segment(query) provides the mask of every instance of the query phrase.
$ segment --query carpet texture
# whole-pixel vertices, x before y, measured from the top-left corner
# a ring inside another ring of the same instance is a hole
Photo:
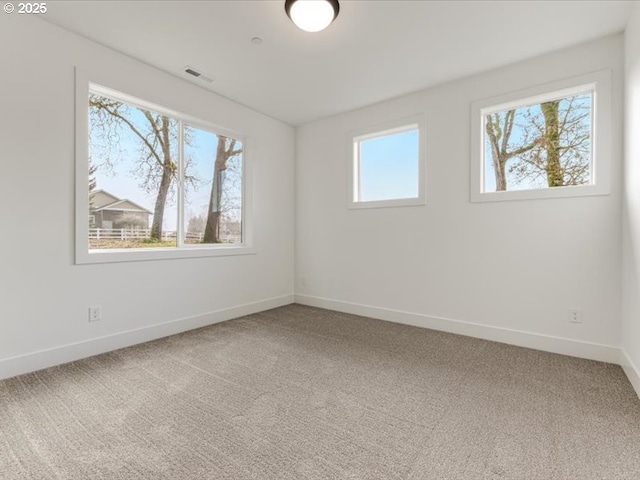
[[[307,307],[292,305],[0,382],[0,479],[236,479],[462,479],[640,479],[640,403],[619,366],[568,357]]]

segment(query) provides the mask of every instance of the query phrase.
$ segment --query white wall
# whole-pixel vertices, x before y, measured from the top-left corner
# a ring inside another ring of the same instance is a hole
[[[633,171],[640,168],[638,141],[631,134],[639,125],[638,111],[628,110],[627,217],[624,241],[624,340],[620,339],[621,151],[622,36],[611,37],[307,125],[295,131],[290,127],[63,30],[33,18],[4,15],[0,17],[0,50],[0,324],[0,378],[292,301],[293,288],[294,204],[296,219],[296,298],[301,302],[598,359],[617,361],[617,348],[622,342],[630,359],[640,365],[640,295],[637,278],[640,267],[640,197]],[[254,146],[254,229],[257,255],[74,266],[74,65],[132,84],[129,93],[246,134]],[[614,103],[611,196],[479,204],[469,203],[469,114],[472,101],[604,68],[613,69]],[[347,169],[350,158],[349,131],[424,112],[427,118],[427,206],[392,209],[347,210]],[[638,7],[627,33],[627,74],[629,99],[638,104],[640,85]],[[103,307],[103,322],[87,323],[87,306],[99,304]],[[567,321],[568,307],[583,307],[584,323],[578,326]],[[297,162],[294,166],[294,146],[297,140]]]
[[[37,19],[21,15],[1,15],[0,24],[0,120],[0,378],[188,328],[293,301],[294,188],[294,129],[179,79]],[[251,143],[254,179],[254,229],[256,255],[74,266],[74,66],[101,73],[101,78],[115,78],[131,88],[126,92],[245,134]],[[87,321],[88,305],[102,305],[103,321],[92,324]]]
[[[296,299],[300,302],[570,354],[618,362],[620,341],[621,135],[623,38],[617,35],[489,72],[299,127],[297,139],[297,176]],[[471,204],[469,200],[470,103],[478,100],[602,69],[613,70],[612,181],[610,196]],[[347,175],[351,152],[349,131],[421,113],[427,116],[427,205],[422,207],[347,210]],[[568,308],[583,308],[583,325],[568,323]]]
[[[625,354],[623,365],[628,376],[640,395],[640,220],[640,5],[636,3],[625,33],[625,65],[626,69],[625,82],[625,146],[623,218],[623,231],[622,248],[623,252],[622,321],[622,347]]]

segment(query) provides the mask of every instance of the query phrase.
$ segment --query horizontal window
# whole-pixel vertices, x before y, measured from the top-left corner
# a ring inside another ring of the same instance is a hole
[[[506,102],[474,104],[473,115],[473,132],[480,134],[472,143],[472,200],[478,201],[588,195],[608,193],[608,155],[606,150],[608,131],[608,74],[603,72],[567,82],[574,85],[557,89],[545,86],[546,91],[527,96],[527,92],[511,95]],[[581,85],[579,80],[591,80]]]
[[[95,84],[88,83],[85,90],[77,93],[85,108],[86,129],[79,128],[79,138],[86,131],[84,149],[80,148],[77,160],[78,184],[77,209],[85,211],[76,219],[90,219],[86,224],[76,225],[77,239],[76,255],[78,263],[169,258],[237,253],[246,248],[245,187],[245,155],[243,139],[203,122]]]
[[[415,119],[415,123],[397,124],[388,128],[358,134],[353,137],[353,158],[351,164],[351,177],[350,206],[355,208],[396,206],[424,204],[424,154],[422,144],[423,135],[420,119]]]

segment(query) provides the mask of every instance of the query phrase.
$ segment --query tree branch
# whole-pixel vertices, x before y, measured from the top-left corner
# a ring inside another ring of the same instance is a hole
[[[153,147],[146,137],[140,132],[130,120],[123,116],[116,110],[111,111],[107,106],[99,102],[91,101],[90,106],[105,110],[109,114],[120,120],[126,124],[136,136],[138,136],[146,145],[149,149],[160,165],[164,165],[162,161],[155,151]]]

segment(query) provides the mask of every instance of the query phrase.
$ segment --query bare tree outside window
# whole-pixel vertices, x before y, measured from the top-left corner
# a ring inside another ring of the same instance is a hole
[[[89,243],[90,249],[174,247],[197,244],[242,243],[243,146],[240,140],[188,125],[178,118],[146,109],[91,91],[89,97]]]
[[[202,180],[198,184],[195,195],[187,200],[189,210],[198,212],[187,218],[184,243],[195,243],[196,237],[199,243],[213,244],[218,243],[240,243],[242,239],[242,174],[243,146],[240,140],[213,133],[190,126],[185,126],[185,130],[193,137],[201,140],[196,146],[185,146],[185,153],[193,158],[194,166],[201,174]]]
[[[484,128],[484,179],[484,192],[497,191],[524,190],[586,185],[591,182],[592,146],[592,132],[593,92],[588,92],[534,104],[485,114],[483,118]]]

